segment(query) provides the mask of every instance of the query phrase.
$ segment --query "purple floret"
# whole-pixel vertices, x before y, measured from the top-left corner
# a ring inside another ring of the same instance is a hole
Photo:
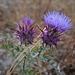
[[[57,28],[58,31],[63,32],[64,32],[71,28],[72,25],[71,20],[72,19],[70,19],[64,14],[59,12],[53,11],[54,12],[49,12],[45,14],[47,15],[44,15],[44,19],[46,24],[50,26],[50,27],[54,29]]]

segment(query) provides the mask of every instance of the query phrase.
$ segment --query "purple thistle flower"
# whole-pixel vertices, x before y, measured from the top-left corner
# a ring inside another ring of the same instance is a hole
[[[21,41],[21,46],[24,42],[25,45],[29,44],[33,44],[32,43],[35,36],[35,30],[33,28],[33,22],[30,18],[24,17],[21,21],[20,19],[20,24],[18,24],[19,29],[17,30],[16,31],[18,39]]]
[[[53,11],[54,12],[49,12],[45,14],[47,15],[44,15],[44,19],[46,24],[50,26],[50,27],[54,29],[57,28],[58,31],[62,32],[66,31],[71,28],[72,25],[71,20],[72,19],[67,18],[69,17],[64,14],[59,12]]]
[[[60,32],[59,32],[55,29],[51,29],[50,26],[46,26],[46,28],[43,32],[41,29],[42,33],[42,37],[41,37],[43,41],[44,44],[45,42],[46,46],[49,45],[51,49],[51,46],[55,45],[56,49],[57,47],[57,42],[60,41],[59,36],[61,35]]]
[[[54,44],[57,49],[57,42],[60,41],[61,41],[59,37],[60,37],[61,33],[63,33],[69,29],[70,29],[72,25],[71,22],[71,21],[65,14],[61,13],[61,14],[58,12],[52,11],[54,12],[49,12],[45,14],[47,15],[44,15],[44,19],[46,24],[46,28],[43,32],[41,29],[42,33],[42,39],[44,44],[45,42],[46,46],[49,45],[50,47],[51,48]]]

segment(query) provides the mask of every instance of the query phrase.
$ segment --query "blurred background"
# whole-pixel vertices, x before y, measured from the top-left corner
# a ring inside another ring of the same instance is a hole
[[[41,26],[42,26],[44,22],[42,18],[43,15],[47,13],[45,12],[52,11],[58,11],[67,15],[72,21],[72,25],[75,26],[75,0],[0,0],[0,47],[4,42],[4,36],[6,36],[10,37],[12,34],[11,27],[14,28],[16,27],[15,22],[17,22],[17,21],[25,16],[29,17],[33,19],[35,23],[37,23]],[[7,70],[9,69],[11,64],[12,64],[13,60],[14,60],[12,56],[11,58],[9,57],[11,53],[10,52],[6,52],[6,50],[2,49],[0,49],[0,75],[6,75]],[[62,39],[63,37],[64,39],[67,38],[67,41],[65,43],[61,43],[60,46],[60,51],[61,49],[66,50],[72,50],[71,47],[72,49],[74,45],[75,47],[75,28],[73,27],[69,32],[69,34],[67,35],[63,35]],[[75,66],[75,59],[71,58],[70,64],[71,62],[72,64],[72,60],[74,63],[73,63]],[[70,54],[75,56],[75,51]],[[75,68],[74,69],[75,71]]]

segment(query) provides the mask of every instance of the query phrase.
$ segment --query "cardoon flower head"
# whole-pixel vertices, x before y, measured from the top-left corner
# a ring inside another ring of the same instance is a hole
[[[51,47],[54,45],[57,49],[57,42],[60,41],[59,36],[60,36],[60,32],[59,32],[55,29],[51,29],[50,26],[46,26],[46,28],[43,32],[41,29],[42,33],[42,39],[44,44],[45,42],[46,46],[49,45],[51,49]]]
[[[33,39],[35,35],[34,36],[35,30],[33,28],[33,22],[30,18],[24,17],[21,21],[20,19],[20,24],[18,24],[19,29],[17,30],[16,30],[18,38],[21,42],[22,45],[24,42],[25,45],[30,44],[32,44],[33,40]]]
[[[59,38],[61,34],[62,33],[63,33],[69,29],[70,29],[72,25],[71,22],[71,21],[65,14],[61,13],[61,14],[58,12],[52,11],[54,12],[49,12],[45,14],[47,15],[44,15],[44,19],[46,24],[46,28],[43,32],[41,29],[42,33],[42,39],[44,44],[45,42],[45,44],[50,46],[51,49],[51,46],[55,45],[56,49],[57,47],[57,42],[61,40]]]
[[[57,28],[57,31],[63,32],[66,31],[71,28],[72,24],[71,23],[71,19],[68,18],[65,14],[53,11],[54,12],[49,12],[45,14],[47,15],[44,15],[44,19],[46,24],[50,26],[50,27],[54,29]]]

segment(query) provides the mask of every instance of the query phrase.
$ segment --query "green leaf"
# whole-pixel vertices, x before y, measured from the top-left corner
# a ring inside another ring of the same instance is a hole
[[[26,57],[24,57],[23,66],[23,70],[25,73],[25,65]]]
[[[5,44],[4,43],[1,47],[1,48],[6,49],[8,49],[8,46]]]
[[[20,51],[19,46],[18,46],[14,49],[16,49],[16,51]]]
[[[14,49],[12,51],[12,55],[15,56]]]

